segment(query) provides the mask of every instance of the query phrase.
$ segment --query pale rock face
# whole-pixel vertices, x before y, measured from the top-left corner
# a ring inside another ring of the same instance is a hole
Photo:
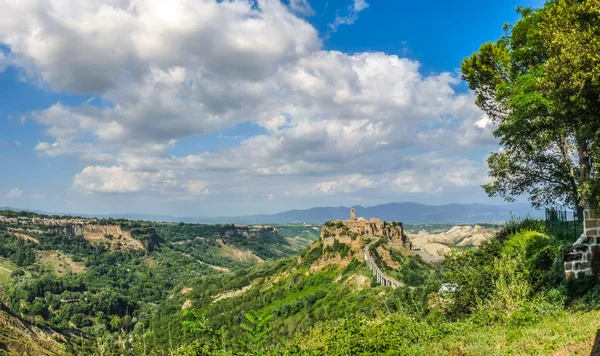
[[[56,227],[51,229],[52,232],[59,235],[70,235],[81,236],[92,243],[108,243],[112,246],[118,246],[123,249],[130,250],[143,250],[144,247],[140,241],[133,238],[128,231],[123,231],[119,225],[71,225],[67,226]]]
[[[446,232],[436,233],[429,233],[423,230],[420,231],[416,234],[408,234],[415,249],[420,250],[426,254],[441,260],[450,251],[452,247],[467,247],[469,246],[478,247],[484,242],[493,236],[496,231],[485,228],[479,225],[473,226],[455,226]]]
[[[331,245],[336,238],[339,242],[353,245],[353,241],[356,241],[358,237],[382,236],[387,238],[391,241],[401,241],[404,248],[410,249],[410,241],[405,234],[401,224],[393,222],[387,222],[374,218],[368,220],[361,217],[354,220],[341,221],[341,220],[332,221],[322,227],[321,238],[325,246]]]

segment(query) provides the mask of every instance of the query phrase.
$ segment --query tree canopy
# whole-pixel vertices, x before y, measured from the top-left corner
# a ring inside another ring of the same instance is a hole
[[[598,169],[595,163],[599,153],[600,121],[598,117],[600,104],[600,4],[596,1],[557,0],[549,1],[541,9],[517,8],[521,18],[514,26],[505,25],[505,34],[499,41],[484,43],[477,53],[464,59],[461,65],[464,79],[476,95],[476,103],[497,125],[494,135],[500,139],[501,149],[488,157],[489,174],[493,181],[483,186],[489,196],[500,196],[510,201],[521,195],[528,195],[532,204],[537,207],[555,203],[567,204],[581,211],[586,204],[598,204]]]

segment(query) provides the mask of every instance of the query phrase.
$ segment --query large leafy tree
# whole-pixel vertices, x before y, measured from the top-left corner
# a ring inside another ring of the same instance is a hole
[[[500,40],[483,44],[477,52],[462,61],[463,77],[477,96],[476,102],[498,126],[494,133],[502,145],[501,151],[492,153],[488,159],[489,173],[494,180],[483,187],[490,196],[500,196],[510,201],[521,195],[528,194],[532,204],[537,207],[555,203],[567,204],[581,211],[585,205],[597,202],[598,171],[594,161],[598,154],[600,116],[600,25],[599,1],[557,0],[548,2],[540,9],[518,8],[521,18],[514,26],[505,26],[505,35]]]

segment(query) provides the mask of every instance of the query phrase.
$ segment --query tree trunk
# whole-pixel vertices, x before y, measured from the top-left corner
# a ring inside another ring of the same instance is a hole
[[[581,216],[583,216],[583,211],[584,207],[579,202],[578,187],[577,178],[575,172],[575,165],[571,157],[571,149],[569,148],[569,144],[566,138],[562,134],[559,138],[559,145],[563,158],[564,162],[567,167],[569,174],[569,182],[571,187],[572,195],[572,201],[576,209],[579,217],[579,213],[581,210]]]
[[[580,171],[579,188],[580,188],[578,205],[582,207],[587,206],[590,202],[589,189],[590,189],[589,185],[591,168],[591,162],[588,142],[580,137],[576,137],[576,141],[579,159],[579,173]]]

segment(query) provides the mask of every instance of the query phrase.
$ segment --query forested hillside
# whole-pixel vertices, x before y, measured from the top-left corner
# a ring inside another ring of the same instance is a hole
[[[1,287],[0,300],[10,312],[41,327],[51,328],[65,335],[86,335],[81,340],[96,345],[96,338],[106,339],[106,345],[113,345],[118,336],[147,326],[181,283],[205,276],[216,276],[217,281],[225,273],[238,271],[263,262],[268,266],[270,259],[289,256],[303,249],[317,238],[321,227],[308,225],[251,226],[182,224],[169,224],[120,220],[92,220],[56,216],[52,217],[23,212],[1,211],[0,227],[0,275]],[[71,338],[64,347],[75,347]]]
[[[509,351],[518,354],[546,354],[563,350],[588,350],[600,320],[595,309],[600,303],[598,289],[591,279],[565,282],[561,249],[571,241],[546,231],[543,222],[528,220],[512,222],[475,249],[454,250],[440,265],[430,265],[405,247],[408,242],[397,236],[359,236],[341,222],[329,222],[320,239],[316,235],[321,227],[298,225],[274,226],[216,226],[104,220],[87,221],[94,228],[68,229],[55,225],[45,225],[41,219],[60,220],[64,217],[26,216],[22,213],[3,212],[6,220],[0,223],[3,276],[1,294],[4,311],[0,323],[6,336],[0,342],[10,352],[46,350],[51,353],[103,355],[107,353],[163,355],[168,353],[180,355],[295,354],[346,354],[399,352],[403,354],[437,354],[453,350],[461,354],[502,354]],[[395,289],[378,284],[363,260],[366,246],[378,266],[401,285]],[[97,231],[120,231],[110,227],[120,226],[121,235],[100,240]],[[119,243],[130,236],[143,247],[131,250]],[[380,223],[391,228],[400,228],[398,223]]]
[[[197,291],[179,299],[191,298],[198,301],[181,313],[182,336],[176,349],[181,354],[302,354],[310,355],[387,354],[505,354],[540,355],[555,354],[589,353],[600,322],[596,309],[600,304],[598,287],[592,278],[566,282],[562,265],[562,247],[571,243],[567,238],[548,233],[542,221],[526,220],[512,222],[477,250],[455,251],[437,269],[407,255],[392,261],[400,264],[400,269],[391,268],[387,262],[382,263],[389,270],[415,269],[418,278],[398,273],[406,286],[394,289],[373,283],[364,290],[348,285],[355,274],[367,276],[364,266],[356,260],[343,269],[332,265],[313,273],[303,270],[302,263],[292,260],[274,267],[273,276],[286,276],[282,278],[255,276],[253,287],[242,296],[233,297],[219,308]],[[318,243],[303,255],[304,264],[330,258],[320,253]],[[213,309],[223,312],[237,308],[238,312],[236,320],[228,326]],[[329,250],[347,253],[353,250],[339,245]],[[458,287],[440,289],[441,282]],[[253,305],[243,319],[240,314]],[[313,324],[304,328],[306,319]],[[398,254],[391,248],[391,256]],[[243,286],[248,280],[237,284]]]

